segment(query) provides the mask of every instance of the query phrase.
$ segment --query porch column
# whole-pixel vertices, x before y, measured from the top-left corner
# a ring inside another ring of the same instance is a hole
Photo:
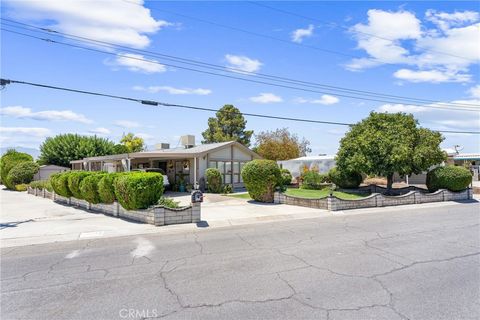
[[[194,163],[193,167],[194,177],[194,189],[197,189],[197,157],[194,157]]]

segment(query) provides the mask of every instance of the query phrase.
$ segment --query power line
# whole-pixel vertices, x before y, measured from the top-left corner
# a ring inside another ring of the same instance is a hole
[[[160,106],[171,107],[201,111],[215,112],[219,112],[219,109],[201,107],[186,105],[169,103],[151,100],[138,99],[129,97],[96,92],[84,90],[61,87],[43,84],[11,79],[0,79],[0,85],[5,86],[9,84],[20,84],[33,86],[43,88],[65,91],[76,93],[110,98],[123,100],[140,103],[145,105],[154,106]],[[228,112],[230,113],[253,117],[300,122],[344,126],[350,126],[355,125],[351,123],[328,121],[317,120],[298,118],[276,116],[261,114],[241,112]],[[476,134],[480,134],[478,131],[465,131],[443,130],[433,130],[438,132],[447,133]]]
[[[341,28],[345,30],[375,38],[388,41],[394,43],[396,40],[376,35],[371,33],[355,30],[353,31],[348,27],[343,26],[336,23],[323,20],[318,18],[314,18],[283,9],[278,8],[274,7],[255,1],[246,1],[249,3],[257,6],[262,7],[288,15],[297,17],[312,21],[316,21],[322,23],[338,28]],[[415,46],[418,48],[427,51],[449,56],[471,61],[472,59],[457,55],[420,46]]]
[[[330,92],[321,91],[308,89],[298,87],[268,82],[243,78],[236,76],[222,74],[201,70],[186,67],[167,63],[149,60],[124,54],[118,54],[114,52],[101,50],[59,41],[48,38],[43,38],[19,32],[1,28],[1,30],[23,36],[32,38],[50,43],[63,45],[86,50],[115,56],[135,60],[172,67],[184,70],[207,74],[254,83],[302,91],[323,94],[333,94]],[[409,105],[427,108],[446,110],[451,110],[475,112],[479,112],[480,110],[476,110],[472,108],[467,108],[451,107],[447,105],[443,107],[439,106],[416,104],[409,103]],[[344,94],[334,93],[336,96],[350,98],[354,99],[387,103],[400,103],[397,101],[368,98],[349,95]]]
[[[190,65],[238,74],[240,72],[249,76],[291,84],[299,85],[307,87],[320,88],[328,90],[344,92],[356,95],[364,95],[376,97],[384,97],[396,100],[416,101],[413,103],[440,103],[444,106],[461,106],[470,107],[475,105],[463,103],[445,103],[433,100],[410,97],[401,96],[354,89],[300,80],[261,73],[247,72],[239,69],[212,64],[190,59],[182,58],[177,56],[167,55],[152,51],[137,49],[112,43],[74,35],[47,28],[38,27],[28,24],[4,18],[2,20],[15,23],[21,26],[5,24],[8,26],[27,30],[32,27],[34,32],[48,34],[61,35],[69,39],[74,40],[81,39],[82,41],[93,42],[95,45],[100,44],[108,46],[108,48],[115,47],[142,53],[149,56],[160,57],[164,59]],[[399,103],[401,102],[394,102],[388,101],[391,103]],[[412,103],[402,101],[401,103]],[[27,28],[20,27],[25,25]]]

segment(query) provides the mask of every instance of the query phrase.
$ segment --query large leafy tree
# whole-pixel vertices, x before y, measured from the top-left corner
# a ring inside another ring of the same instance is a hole
[[[225,105],[216,113],[216,117],[208,118],[208,128],[202,134],[204,139],[201,143],[209,143],[230,141],[234,140],[240,142],[246,146],[250,146],[250,141],[253,131],[249,130],[246,130],[246,121],[240,111],[232,105]]]
[[[61,166],[69,167],[72,160],[78,160],[87,157],[100,156],[114,154],[114,143],[107,139],[94,136],[83,136],[76,134],[62,134],[54,137],[50,137],[45,140],[40,147],[40,155],[38,161],[41,164],[53,164]]]
[[[440,144],[444,139],[440,133],[419,127],[418,122],[411,114],[399,113],[378,113],[372,112],[367,118],[354,125],[340,142],[340,146],[336,161],[339,168],[346,171],[358,171],[370,175],[386,176],[387,180],[387,194],[391,191],[395,171],[401,175],[418,174],[432,166],[440,163],[446,159],[446,155],[440,148]]]
[[[140,137],[136,136],[132,133],[128,133],[128,134],[122,136],[122,138],[120,142],[124,147],[125,145],[125,150],[127,153],[138,152],[143,151],[145,148],[144,140]]]
[[[309,148],[310,142],[304,138],[300,139],[297,135],[289,132],[287,128],[281,128],[273,131],[263,131],[255,135],[256,144],[254,150],[262,157],[269,160],[286,160],[301,157],[299,156],[304,156],[312,150]]]

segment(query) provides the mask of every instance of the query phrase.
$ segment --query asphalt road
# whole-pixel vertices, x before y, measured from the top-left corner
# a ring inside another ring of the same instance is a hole
[[[386,209],[382,212],[277,222],[165,235],[154,234],[5,248],[1,253],[1,319],[140,319],[145,317],[172,319],[333,319],[480,319],[480,234],[479,230],[480,207],[478,203],[465,203],[452,206],[396,209]]]

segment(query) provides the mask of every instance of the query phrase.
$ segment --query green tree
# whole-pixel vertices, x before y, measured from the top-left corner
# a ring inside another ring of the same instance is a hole
[[[286,160],[300,157],[305,155],[312,150],[309,148],[310,142],[304,138],[300,139],[297,135],[289,132],[287,128],[281,128],[274,131],[265,131],[261,132],[255,136],[256,143],[254,150],[265,159],[278,161],[279,160]]]
[[[396,171],[401,176],[420,173],[432,166],[440,163],[446,159],[446,155],[440,148],[440,144],[444,139],[440,133],[419,127],[418,122],[411,114],[399,113],[390,114],[372,112],[367,118],[352,126],[350,130],[340,142],[340,147],[336,159],[338,168],[347,172],[360,172],[370,175],[386,176],[387,180],[387,193],[390,193],[393,182],[393,176]]]
[[[82,159],[86,157],[100,156],[114,154],[114,143],[107,139],[94,136],[83,136],[75,134],[62,134],[54,137],[50,137],[45,140],[40,147],[40,154],[38,162],[41,164],[53,164],[66,167],[70,167],[70,161]]]
[[[124,153],[130,153],[143,151],[145,148],[144,140],[140,137],[136,136],[132,133],[128,133],[128,134],[122,136],[122,138],[120,142],[124,147],[125,145],[125,151],[127,152],[121,152]]]
[[[232,105],[224,105],[216,114],[215,118],[212,117],[208,119],[208,128],[202,134],[204,139],[201,143],[209,143],[231,141],[236,141],[248,146],[250,145],[250,141],[253,131],[249,130],[245,130],[247,121],[244,118],[240,111]]]

